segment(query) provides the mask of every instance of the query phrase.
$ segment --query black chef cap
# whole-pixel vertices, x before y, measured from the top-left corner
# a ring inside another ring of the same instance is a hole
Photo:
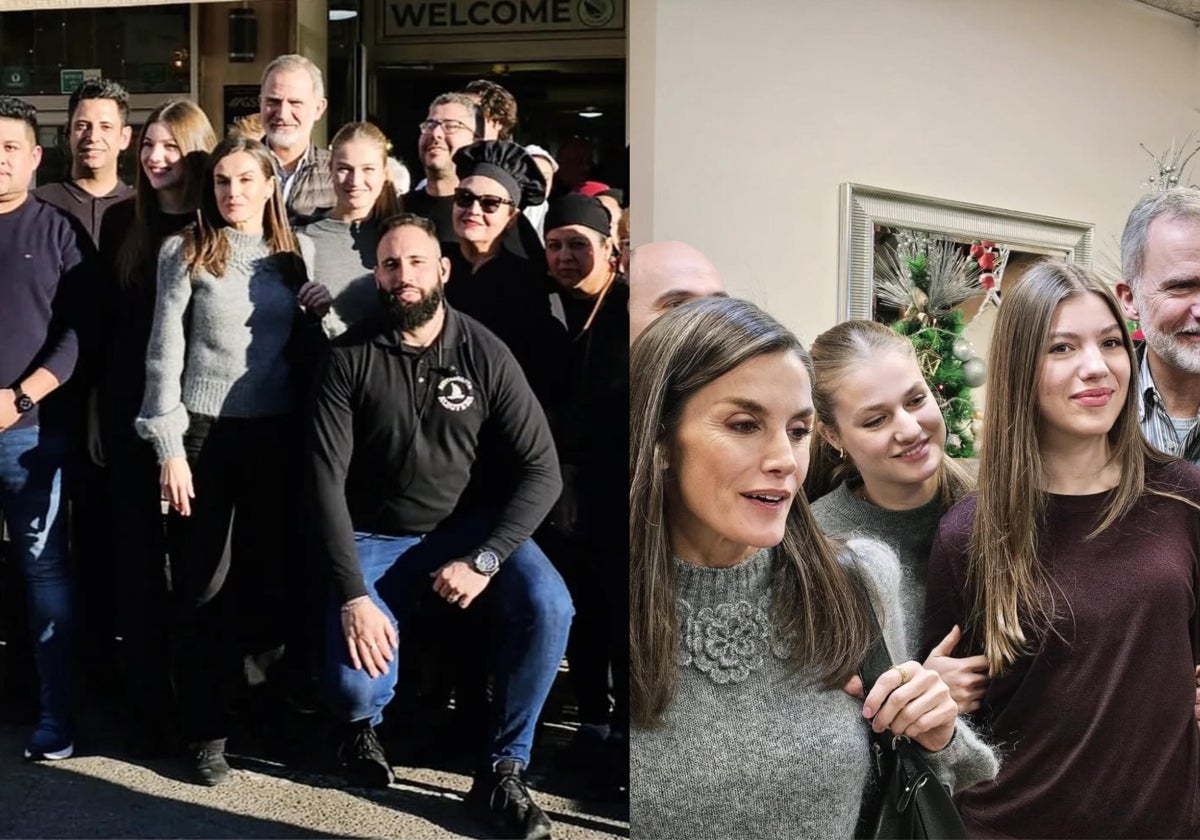
[[[545,180],[533,159],[520,145],[507,141],[494,140],[476,142],[459,150],[453,158],[459,180],[475,175],[493,178],[504,186],[510,197],[520,208],[541,203],[545,197]]]
[[[598,199],[575,193],[570,193],[552,202],[544,218],[544,230],[548,232],[554,229],[570,225],[581,225],[596,231],[606,237],[612,236],[611,219],[609,211]]]

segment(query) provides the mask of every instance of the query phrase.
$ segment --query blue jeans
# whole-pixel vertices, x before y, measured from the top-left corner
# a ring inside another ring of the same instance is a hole
[[[66,512],[62,503],[62,475],[67,453],[66,437],[41,432],[37,425],[0,432],[0,512],[7,525],[14,560],[26,584],[30,628],[40,680],[41,726],[69,736],[72,728],[71,694],[74,616],[67,562]]]
[[[470,609],[484,610],[493,633],[478,642],[490,648],[494,690],[489,731],[491,735],[491,760],[515,759],[528,766],[537,721],[565,651],[574,608],[563,580],[540,549],[528,539],[511,554]],[[402,634],[404,619],[416,598],[433,585],[429,574],[450,560],[466,557],[483,543],[491,527],[483,518],[467,518],[454,525],[448,522],[424,537],[355,534],[356,551],[368,594]],[[332,603],[327,622],[326,688],[335,714],[347,721],[369,720],[373,726],[382,722],[383,710],[395,694],[397,662],[390,662],[388,672],[374,679],[351,664],[340,618],[340,604]]]

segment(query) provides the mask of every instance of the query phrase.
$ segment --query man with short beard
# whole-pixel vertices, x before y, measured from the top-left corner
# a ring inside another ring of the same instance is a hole
[[[461,93],[446,93],[435,98],[430,105],[427,118],[419,124],[418,151],[419,157],[426,176],[425,183],[403,197],[405,209],[434,221],[443,251],[449,248],[457,249],[457,241],[452,225],[453,195],[460,182],[453,159],[457,151],[475,142],[478,114],[476,104],[468,95]]]
[[[71,175],[69,179],[44,185],[34,191],[37,197],[62,209],[76,217],[88,232],[94,244],[98,244],[99,233],[104,213],[112,206],[132,194],[131,188],[120,180],[118,173],[119,155],[130,145],[132,128],[128,125],[128,94],[119,83],[106,79],[84,81],[71,95],[68,104],[69,121],[67,127],[71,157]]]
[[[381,223],[375,272],[384,310],[375,321],[358,324],[334,342],[317,382],[306,451],[308,490],[312,493],[317,550],[332,565],[335,591],[326,644],[326,686],[332,710],[345,725],[341,768],[353,785],[387,787],[394,775],[375,730],[395,690],[399,633],[418,599],[432,592],[454,608],[475,609],[489,625],[487,638],[477,640],[490,652],[494,688],[489,748],[466,801],[486,817],[492,837],[548,838],[551,824],[520,778],[528,765],[536,723],[564,652],[573,610],[564,582],[530,537],[562,490],[557,458],[545,417],[508,348],[476,321],[446,306],[442,295],[451,265],[442,255],[430,220],[404,213]]]
[[[1122,277],[1115,287],[1127,317],[1139,321],[1145,340],[1138,348],[1138,409],[1143,433],[1154,448],[1200,464],[1200,432],[1196,423],[1200,408],[1200,192],[1191,188],[1177,187],[1144,196],[1131,211],[1121,239]]]
[[[260,113],[265,134],[264,141],[276,158],[278,175],[289,219],[293,226],[312,219],[335,206],[330,150],[316,147],[310,140],[314,125],[325,114],[324,82],[320,69],[309,59],[295,53],[274,58],[263,72],[260,95]]]

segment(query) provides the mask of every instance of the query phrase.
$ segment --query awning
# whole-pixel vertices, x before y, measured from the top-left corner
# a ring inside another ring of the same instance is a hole
[[[109,8],[118,7],[149,6],[171,4],[186,4],[190,2],[233,2],[233,0],[0,0],[0,12],[11,11],[26,11],[73,10],[102,7]]]

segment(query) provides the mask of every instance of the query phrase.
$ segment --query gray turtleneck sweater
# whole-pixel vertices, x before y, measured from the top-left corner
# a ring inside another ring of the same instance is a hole
[[[377,260],[378,227],[374,220],[347,222],[326,218],[299,229],[313,241],[314,250],[312,279],[327,287],[333,299],[331,309],[322,320],[322,326],[328,338],[335,338],[352,326],[379,311],[379,299],[373,272]]]
[[[905,616],[904,634],[906,655],[913,658],[920,649],[924,639],[923,628],[927,568],[932,545],[943,510],[939,494],[929,502],[912,510],[891,510],[878,507],[855,494],[845,482],[812,504],[812,511],[821,529],[829,536],[844,538],[856,536],[878,540],[893,550],[898,556],[901,570],[899,585],[900,600]]]
[[[853,834],[869,769],[867,723],[861,715],[862,701],[789,672],[785,649],[774,630],[769,608],[775,553],[766,549],[730,569],[703,568],[676,560],[679,617],[681,628],[679,678],[675,694],[659,725],[651,729],[634,728],[631,735],[631,835],[640,838],[848,838]],[[897,618],[902,618],[897,593],[899,567],[894,555],[879,543],[859,539],[849,543],[844,561],[857,564],[874,588],[889,649],[902,645]],[[959,790],[996,775],[998,767],[993,753],[960,721],[950,745],[931,757],[943,781]]]
[[[284,276],[279,259],[270,253],[262,234],[249,235],[224,227],[231,251],[224,276],[216,278],[204,271],[189,276],[182,236],[167,237],[159,252],[156,304],[147,353],[147,380],[141,411],[135,425],[139,434],[153,445],[159,461],[186,455],[183,440],[191,413],[217,417],[262,417],[283,415],[293,407],[293,384],[285,351],[297,310],[296,293]],[[312,265],[312,243],[307,237],[297,236],[306,265]]]

